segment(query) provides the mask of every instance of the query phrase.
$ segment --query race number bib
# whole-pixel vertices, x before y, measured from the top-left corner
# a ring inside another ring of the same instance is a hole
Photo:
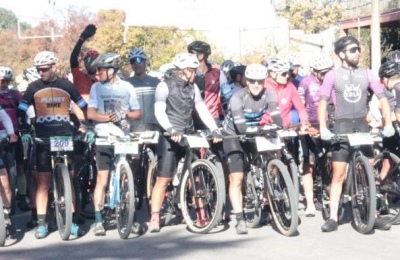
[[[354,134],[349,134],[347,135],[350,146],[357,146],[366,145],[370,145],[374,144],[374,141],[372,137],[369,133],[352,133]]]
[[[275,138],[256,137],[255,136],[255,140],[258,152],[269,151],[273,151],[280,150],[282,147],[282,142],[281,142],[279,137]]]
[[[209,148],[209,144],[206,138],[202,136],[196,136],[192,135],[194,136],[186,136],[188,143],[191,148]]]
[[[134,142],[128,141],[126,142],[115,142],[114,145],[114,154],[138,154],[138,142]]]
[[[72,136],[52,136],[54,137],[50,137],[50,151],[73,151],[73,143]]]

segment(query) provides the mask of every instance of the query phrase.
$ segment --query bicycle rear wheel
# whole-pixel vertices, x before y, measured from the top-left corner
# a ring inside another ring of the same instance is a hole
[[[66,240],[69,238],[71,229],[72,221],[72,193],[70,177],[68,169],[66,165],[57,162],[53,175],[53,183],[54,205],[56,213],[56,218],[58,230],[62,240]]]
[[[5,245],[6,237],[6,228],[4,216],[3,209],[3,204],[1,196],[0,197],[0,246],[4,246]]]
[[[389,169],[388,174],[384,181],[382,181],[380,185],[377,189],[377,194],[380,194],[378,199],[382,203],[378,203],[377,211],[381,214],[379,215],[382,220],[390,224],[396,224],[399,222],[400,218],[400,171],[399,167],[400,163],[400,158],[396,155],[392,153],[386,152],[375,155],[374,167],[374,171],[375,179],[379,178],[382,168],[384,159],[388,159],[388,163]]]
[[[193,184],[188,171],[186,171],[182,179],[181,184],[180,191],[181,211],[189,230],[195,233],[207,233],[221,222],[223,206],[225,201],[225,186],[223,176],[211,162],[203,159],[195,160],[191,165],[194,182]],[[196,194],[191,191],[195,188]]]
[[[366,157],[361,155],[355,158],[354,166],[354,170],[352,178],[352,182],[350,192],[351,196],[351,200],[353,221],[354,226],[359,233],[365,234],[371,232],[374,226],[375,219],[376,205],[376,192],[375,179],[373,174],[373,170],[371,165]]]
[[[78,173],[74,177],[75,204],[76,209],[76,213],[88,219],[94,219],[94,212],[93,195],[97,173],[96,169],[96,165],[89,162],[86,162],[81,168]],[[90,176],[92,177],[90,180]]]
[[[124,239],[128,238],[128,237],[131,232],[135,210],[135,199],[134,182],[132,173],[130,167],[127,163],[121,163],[119,166],[118,172],[120,180],[119,181],[120,188],[119,199],[119,203],[117,204],[116,211],[117,226],[118,232],[121,238]]]
[[[268,199],[273,219],[277,229],[285,236],[293,236],[297,230],[298,222],[298,202],[296,199],[294,188],[289,174],[285,165],[279,159],[273,159],[268,163],[266,172],[264,172],[265,176],[266,188],[270,187],[273,190],[268,190]]]

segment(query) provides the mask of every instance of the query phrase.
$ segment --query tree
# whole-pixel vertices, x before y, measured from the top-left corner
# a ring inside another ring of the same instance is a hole
[[[336,25],[337,21],[341,18],[342,7],[337,3],[333,3],[327,0],[312,0],[306,1],[286,0],[286,7],[281,11],[283,16],[289,20],[290,29],[294,30],[297,29],[301,29],[305,31],[305,33],[318,33],[327,29],[332,26]]]

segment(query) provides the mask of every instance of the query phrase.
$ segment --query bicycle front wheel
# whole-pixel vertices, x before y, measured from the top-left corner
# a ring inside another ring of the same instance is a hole
[[[264,172],[265,176],[266,188],[270,187],[273,190],[268,190],[267,195],[273,219],[277,229],[285,236],[293,236],[297,230],[298,222],[298,209],[297,205],[298,203],[290,176],[285,165],[279,159],[273,159],[268,163],[266,172]]]
[[[116,173],[120,175],[119,176],[120,194],[119,192],[119,202],[117,205],[116,209],[117,227],[119,234],[122,239],[127,239],[131,231],[135,210],[135,199],[134,182],[132,172],[128,164],[126,163],[121,163],[119,167],[119,171]]]
[[[189,230],[195,233],[207,233],[221,222],[223,206],[225,202],[225,187],[223,173],[218,171],[214,164],[207,160],[200,159],[195,161],[191,164],[194,183],[190,177],[189,171],[186,171],[182,179],[181,184],[180,191],[181,211]],[[196,193],[192,193],[194,188]]]
[[[374,226],[375,219],[376,205],[376,191],[375,180],[372,166],[369,161],[367,157],[361,155],[356,157],[355,159],[353,171],[352,181],[350,189],[352,210],[353,222],[354,226],[359,233],[365,234],[371,232]]]
[[[0,246],[4,246],[5,245],[6,237],[6,228],[3,210],[3,204],[1,196],[0,197],[0,211],[1,209],[0,216]]]
[[[382,220],[392,225],[398,223],[400,219],[400,170],[399,172],[400,158],[396,155],[389,152],[382,152],[384,153],[377,154],[374,159],[374,171],[375,179],[379,178],[384,165],[384,160],[387,159],[386,164],[388,168],[387,176],[380,184],[379,188],[377,188],[377,194],[379,194],[378,202],[379,201],[377,210],[379,211],[379,215]]]
[[[57,227],[62,240],[66,240],[69,238],[71,229],[72,221],[72,193],[71,182],[69,172],[67,166],[58,162],[55,167],[53,175],[53,183],[54,205],[56,213],[56,217]]]

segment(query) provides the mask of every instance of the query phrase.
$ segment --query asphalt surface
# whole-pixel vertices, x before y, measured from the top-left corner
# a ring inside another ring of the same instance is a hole
[[[26,230],[25,225],[30,216],[29,212],[18,212],[14,219],[18,229],[16,239],[8,239],[5,247],[0,248],[0,259],[143,259],[267,259],[375,259],[399,259],[398,247],[400,236],[400,226],[394,226],[388,231],[375,231],[371,234],[365,235],[357,233],[352,227],[350,222],[340,225],[338,231],[330,233],[323,233],[320,228],[323,223],[320,211],[314,218],[305,217],[303,213],[303,207],[301,204],[299,211],[301,222],[298,228],[298,233],[292,237],[286,237],[277,232],[272,225],[266,225],[253,229],[249,229],[249,235],[237,235],[234,226],[236,222],[233,218],[229,223],[221,224],[208,234],[194,234],[187,230],[184,224],[163,227],[159,233],[145,233],[141,235],[132,234],[127,240],[120,239],[117,230],[113,228],[103,237],[96,237],[90,229],[93,220],[87,220],[82,227],[87,233],[83,237],[77,238],[72,237],[67,241],[62,241],[57,231],[50,233],[45,239],[39,240],[35,239],[33,230]],[[140,220],[145,228],[148,217],[147,208],[137,212]]]

